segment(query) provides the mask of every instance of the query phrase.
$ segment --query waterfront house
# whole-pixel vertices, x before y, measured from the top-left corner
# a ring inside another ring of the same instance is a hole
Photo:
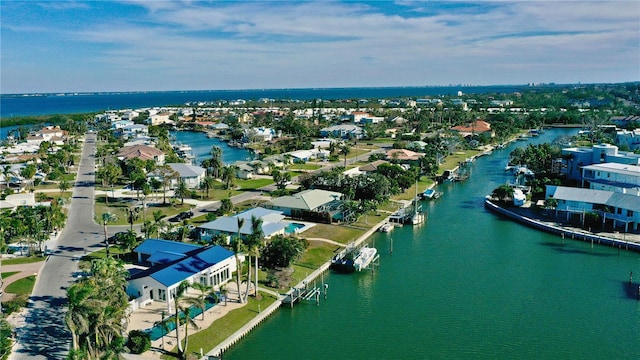
[[[139,269],[130,271],[130,276],[127,282],[126,292],[130,297],[136,299],[131,302],[133,310],[152,301],[160,301],[166,303],[167,309],[171,311],[176,289],[181,282],[186,281],[190,283],[200,283],[207,286],[218,287],[232,279],[232,275],[236,268],[236,264],[233,252],[220,246],[200,246],[196,245],[186,246],[182,243],[171,241],[155,239],[147,239],[133,251],[138,253],[140,258],[146,258],[146,262],[153,265],[143,270]]]
[[[284,196],[273,199],[265,206],[280,211],[285,215],[295,218],[300,218],[312,220],[321,220],[325,222],[330,222],[334,220],[339,220],[340,208],[342,204],[341,198],[343,194],[336,192],[318,189],[308,189],[292,195]]]
[[[275,129],[270,128],[259,127],[255,128],[249,128],[244,130],[244,138],[249,142],[265,142],[272,141],[276,135]]]
[[[467,125],[453,126],[451,130],[460,134],[461,136],[466,137],[478,135],[484,135],[490,137],[495,137],[495,132],[491,129],[491,125],[483,120],[478,119]]]
[[[585,219],[585,214],[590,213],[596,213],[601,217],[603,225],[611,225],[614,229],[624,226],[625,233],[631,229],[637,232],[640,221],[640,197],[634,195],[626,194],[610,191],[568,187],[562,186],[546,185],[546,199],[552,198],[558,202],[555,211],[557,216],[561,213],[566,214],[566,220],[577,217],[582,224]]]
[[[163,165],[165,160],[164,152],[160,150],[150,146],[144,145],[135,145],[133,146],[123,147],[116,155],[117,159],[124,161],[134,158],[138,158],[145,161],[148,160],[154,160],[157,165]]]
[[[68,136],[67,131],[63,130],[58,126],[46,126],[39,130],[31,133],[27,136],[27,143],[36,145],[40,145],[42,142],[46,141],[56,145],[63,145],[67,140]]]
[[[583,147],[562,148],[562,173],[567,179],[580,181],[582,176],[582,167],[594,164],[611,163],[634,165],[640,165],[640,154],[636,154],[631,152],[619,151],[617,146],[609,144],[598,144],[589,148]]]
[[[184,182],[187,188],[192,189],[197,188],[201,184],[204,179],[206,175],[206,169],[199,166],[192,165],[181,163],[168,163],[167,165],[172,169],[178,173],[179,181]],[[172,180],[172,187],[176,187],[178,180]]]
[[[620,193],[631,194],[636,196],[640,196],[640,166],[615,163],[604,163],[602,164],[595,164],[582,167],[582,187],[587,188],[601,190],[606,190]],[[637,199],[640,203],[640,198]]]
[[[226,238],[226,244],[230,243],[231,237],[239,235],[243,239],[252,234],[252,217],[258,219],[262,220],[261,229],[265,238],[269,238],[275,235],[284,235],[288,223],[283,221],[285,217],[282,211],[268,209],[260,207],[256,207],[232,216],[223,216],[201,225],[196,228],[202,241],[210,241],[214,238],[221,235]],[[242,227],[238,230],[238,219],[244,219]]]

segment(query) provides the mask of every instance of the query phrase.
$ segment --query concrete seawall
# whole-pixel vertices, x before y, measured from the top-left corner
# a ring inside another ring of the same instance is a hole
[[[524,216],[508,210],[499,206],[487,198],[484,203],[487,209],[522,223],[533,228],[562,236],[567,239],[571,239],[589,242],[593,244],[599,244],[612,246],[621,249],[630,250],[640,252],[640,243],[596,234],[580,230],[564,227]]]
[[[202,359],[204,360],[221,358],[223,353],[246,335],[280,307],[285,299],[291,295],[295,288],[301,288],[311,283],[329,269],[332,260],[328,260],[317,269],[308,275],[285,294],[280,294],[277,300],[267,308],[261,311],[258,315],[211,350]],[[363,243],[385,223],[389,221],[389,216],[374,226],[353,242],[350,246],[357,247]]]

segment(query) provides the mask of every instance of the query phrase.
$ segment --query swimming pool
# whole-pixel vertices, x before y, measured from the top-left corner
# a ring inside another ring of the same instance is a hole
[[[298,232],[301,228],[302,229],[306,227],[306,225],[301,223],[297,223],[291,222],[293,223],[289,223],[285,229],[285,232],[289,234]]]
[[[160,324],[156,324],[151,328],[144,330],[150,337],[151,341],[154,341],[165,335],[176,329],[175,328],[175,322],[172,318],[172,315],[164,319],[165,327]],[[192,319],[201,314],[203,309],[192,305],[189,312]],[[205,302],[205,311],[217,304],[218,303],[211,300],[213,299],[208,299]],[[184,313],[180,311],[179,315],[182,319],[184,317]]]

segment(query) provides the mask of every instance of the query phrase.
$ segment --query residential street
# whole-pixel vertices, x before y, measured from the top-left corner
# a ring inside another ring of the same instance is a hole
[[[86,137],[78,170],[77,178],[69,208],[67,223],[58,240],[47,244],[50,255],[40,270],[26,313],[16,330],[17,341],[9,359],[64,359],[71,345],[71,337],[64,323],[66,308],[66,290],[76,277],[78,267],[77,258],[99,247],[104,238],[102,227],[94,222],[94,153],[96,146],[96,135],[90,132]]]

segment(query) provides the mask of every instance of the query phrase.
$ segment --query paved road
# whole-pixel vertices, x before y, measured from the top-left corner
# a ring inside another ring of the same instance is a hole
[[[66,290],[77,275],[78,267],[77,258],[101,247],[104,239],[102,227],[94,222],[94,181],[95,161],[93,156],[96,146],[96,134],[87,134],[77,174],[77,178],[69,208],[67,223],[58,240],[48,246],[49,256],[40,271],[22,326],[16,329],[17,342],[12,351],[11,359],[64,359],[70,347],[71,337],[64,323],[66,308]]]

